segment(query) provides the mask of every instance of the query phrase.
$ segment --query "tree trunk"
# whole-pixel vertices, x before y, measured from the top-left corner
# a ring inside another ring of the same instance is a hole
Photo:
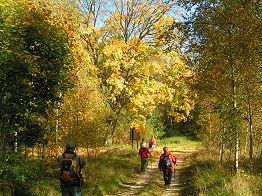
[[[224,151],[225,153],[224,146],[224,141],[225,127],[223,122],[221,122],[222,126],[221,128],[220,139],[221,140],[220,143],[220,160],[221,164],[223,164],[224,156]]]
[[[244,150],[244,155],[243,153],[244,158],[246,158],[246,154],[248,143],[249,132],[249,128],[247,126],[246,131],[245,143]]]
[[[239,160],[240,144],[240,138],[239,129],[237,125],[236,114],[236,99],[234,99],[234,124],[233,126],[235,130],[234,129],[235,135],[236,136],[235,139],[236,139],[235,144],[235,169],[238,170],[239,168]]]
[[[212,152],[211,148],[212,144],[212,139],[211,141],[212,135],[212,130],[211,119],[211,115],[209,111],[209,117],[208,115],[209,121],[209,154],[210,156]]]
[[[250,100],[248,105],[249,111],[249,145],[250,143],[249,148],[249,158],[252,163],[253,157],[253,125],[252,120],[253,122],[252,115],[251,105]]]
[[[14,141],[14,151],[17,152],[18,150],[18,138],[17,140],[18,133],[16,130],[15,133],[14,138],[15,136]]]
[[[2,151],[4,147],[4,141],[5,143],[4,139],[5,141],[5,136],[3,126],[3,124],[5,123],[1,122],[0,131],[0,151]]]
[[[6,140],[8,133],[8,131],[7,130],[11,128],[7,128],[6,123],[7,125],[7,123],[3,121],[4,120],[6,119],[4,119],[1,121],[0,132],[0,139],[1,137],[0,144],[0,149],[1,151],[5,151],[6,149]]]
[[[57,146],[58,142],[58,136],[59,122],[59,118],[58,120],[59,116],[59,110],[60,109],[56,108],[56,115],[55,130],[55,135],[56,133],[55,138],[55,143]]]
[[[232,66],[231,84],[232,89],[233,107],[233,121],[230,123],[232,123],[233,131],[235,134],[235,169],[238,170],[239,166],[239,156],[240,146],[239,148],[240,142],[239,143],[240,138],[237,118],[237,96],[235,80],[235,69],[233,65]],[[231,62],[232,64],[232,61]]]
[[[239,136],[239,132],[237,129],[236,135],[236,139],[235,154],[235,167],[237,171],[239,168],[239,153],[240,147],[239,149],[240,144],[239,140],[240,140]]]

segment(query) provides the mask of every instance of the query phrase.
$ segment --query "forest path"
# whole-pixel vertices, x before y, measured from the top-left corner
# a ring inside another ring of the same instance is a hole
[[[123,182],[121,189],[119,190],[117,195],[120,196],[125,196],[146,195],[158,195],[167,196],[180,195],[181,191],[183,187],[183,172],[185,171],[185,167],[191,163],[186,161],[189,156],[198,151],[196,150],[180,150],[170,149],[171,153],[176,156],[177,164],[175,172],[175,176],[172,181],[170,188],[167,191],[164,187],[164,183],[163,178],[161,173],[161,179],[160,179],[163,183],[160,185],[154,184],[156,189],[153,194],[151,189],[151,193],[146,194],[144,190],[142,194],[141,195],[141,191],[147,186],[151,184],[157,182],[153,182],[153,180],[159,171],[158,168],[158,159],[155,159],[149,160],[147,173],[145,175],[141,174],[137,174],[130,178],[127,182]],[[153,152],[153,156],[158,157],[162,154],[161,147],[160,147],[155,151]]]
[[[185,169],[190,163],[191,162],[187,162],[188,157],[194,153],[198,152],[196,151],[198,150],[180,150],[178,151],[171,151],[172,154],[175,155],[177,162],[177,163],[174,176],[173,177],[170,188],[167,190],[166,191],[163,187],[164,192],[163,192],[162,196],[176,196],[181,195],[181,192],[183,188],[184,180],[185,179],[183,175],[184,171],[185,173]]]

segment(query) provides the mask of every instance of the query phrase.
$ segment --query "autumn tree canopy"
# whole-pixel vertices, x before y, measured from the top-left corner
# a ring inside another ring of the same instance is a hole
[[[177,120],[185,120],[193,106],[194,102],[190,99],[187,85],[185,81],[194,75],[184,62],[176,47],[177,33],[174,27],[175,20],[170,14],[176,4],[172,1],[127,1],[123,0],[121,1],[110,1],[110,9],[103,7],[100,1],[85,2],[90,9],[85,10],[85,14],[86,21],[90,21],[92,17],[95,22],[100,17],[99,8],[107,11],[108,15],[99,27],[99,25],[87,24],[91,30],[84,38],[88,45],[89,52],[93,55],[94,62],[98,69],[98,76],[103,93],[114,114],[111,120],[111,133],[113,134],[117,125],[117,122],[123,112],[128,112],[129,126],[143,131],[146,120],[146,117],[151,114],[157,106],[164,104],[169,104],[169,115],[174,117]],[[96,39],[90,39],[93,35]],[[168,31],[169,37],[165,36]]]
[[[153,0],[147,1],[135,0],[107,1],[99,0],[85,1],[48,0],[40,1],[35,0],[27,1],[22,0],[16,1],[1,1],[1,15],[1,29],[0,34],[2,42],[1,49],[1,105],[1,134],[11,136],[13,131],[18,131],[21,139],[19,142],[29,143],[43,137],[43,133],[47,134],[50,141],[56,143],[69,137],[73,137],[89,146],[103,145],[106,140],[113,137],[118,129],[118,134],[127,138],[130,134],[125,131],[134,128],[142,133],[146,132],[146,123],[148,119],[159,106],[164,106],[166,114],[176,121],[185,121],[194,107],[194,95],[191,91],[188,82],[195,77],[193,72],[185,62],[184,57],[178,47],[178,33],[176,15],[176,5],[174,1],[159,1]]]

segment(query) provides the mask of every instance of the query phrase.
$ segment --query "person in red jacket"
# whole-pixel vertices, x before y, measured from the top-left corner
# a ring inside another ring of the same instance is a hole
[[[154,136],[152,134],[151,140],[150,138],[149,144],[150,150],[152,150],[153,151],[155,147],[156,143],[156,140]]]
[[[139,149],[139,153],[141,160],[141,173],[146,174],[148,162],[149,155],[151,155],[151,154],[147,147],[146,148],[146,143],[142,143],[141,146],[140,151]]]
[[[168,151],[168,147],[164,147],[163,150],[164,152],[160,157],[158,166],[159,170],[163,172],[164,182],[165,180],[165,185],[166,189],[170,188],[171,180],[172,180],[172,176],[175,170],[176,159],[175,156],[172,155],[171,152]]]

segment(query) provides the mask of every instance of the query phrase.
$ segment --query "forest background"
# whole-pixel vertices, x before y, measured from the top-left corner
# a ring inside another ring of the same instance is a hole
[[[133,130],[135,139],[147,138],[153,135],[159,138],[182,135],[201,140],[211,154],[216,154],[221,164],[229,160],[234,171],[239,171],[239,167],[246,162],[249,171],[254,172],[254,161],[261,158],[261,116],[261,4],[254,0],[212,0],[150,1],[132,0],[106,1],[100,0],[58,1],[46,0],[0,0],[0,88],[0,130],[1,182],[0,186],[12,191],[15,184],[24,183],[31,171],[29,167],[26,174],[24,164],[15,164],[19,160],[28,161],[36,159],[41,162],[45,159],[52,160],[62,151],[66,140],[73,137],[90,157],[102,148],[129,142]]]

